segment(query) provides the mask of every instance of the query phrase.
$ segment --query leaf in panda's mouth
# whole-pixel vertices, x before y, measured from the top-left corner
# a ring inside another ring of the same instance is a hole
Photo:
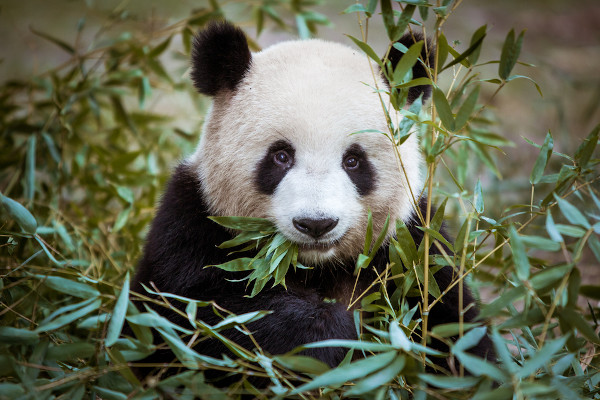
[[[285,276],[291,264],[294,268],[306,268],[297,262],[298,254],[298,245],[286,239],[282,234],[278,232],[276,226],[271,221],[262,218],[242,217],[232,216],[234,217],[207,217],[211,220],[224,227],[241,232],[232,239],[222,243],[219,248],[226,249],[245,245],[231,253],[250,251],[258,249],[257,253],[253,258],[245,257],[235,259],[219,265],[210,265],[205,267],[216,267],[228,271],[253,271],[242,280],[248,280],[248,284],[255,282],[250,297],[256,296],[270,280],[274,279],[273,287],[279,284],[285,285]]]

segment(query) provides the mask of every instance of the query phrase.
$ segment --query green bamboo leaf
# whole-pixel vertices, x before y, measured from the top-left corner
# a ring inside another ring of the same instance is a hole
[[[225,249],[235,247],[244,244],[248,242],[253,242],[261,239],[266,237],[270,235],[269,233],[258,233],[254,231],[250,231],[246,232],[243,232],[238,235],[232,239],[222,243],[217,247],[221,249]]]
[[[214,331],[228,329],[238,325],[247,324],[253,322],[262,318],[267,315],[272,313],[272,311],[255,311],[251,312],[238,315],[232,315],[225,318],[218,323],[211,327]]]
[[[501,180],[502,176],[494,160],[487,150],[484,146],[474,142],[468,140],[468,146],[489,169]]]
[[[477,345],[483,338],[487,334],[487,329],[485,326],[481,326],[472,329],[466,333],[458,340],[455,343],[452,347],[452,352],[454,353],[458,352],[465,351]]]
[[[530,184],[537,184],[542,176],[543,172],[547,165],[553,150],[553,140],[552,136],[550,132],[548,132],[545,139],[537,158],[532,171],[530,175]]]
[[[318,388],[323,387],[338,385],[364,377],[390,364],[397,356],[396,351],[388,351],[388,352],[369,357],[334,369],[326,372],[313,380],[293,390],[290,394],[293,395]]]
[[[104,324],[109,318],[111,314],[105,313],[102,314],[91,316],[83,320],[77,324],[77,329],[84,329],[93,330],[101,328]]]
[[[168,38],[158,45],[148,53],[148,57],[153,58],[155,58],[161,55],[168,47],[173,36],[169,36]]]
[[[357,382],[346,394],[348,396],[354,396],[359,395],[379,389],[393,380],[396,379],[406,364],[406,360],[405,356],[397,356],[389,365],[367,377]]]
[[[567,335],[551,341],[546,342],[543,348],[537,350],[533,356],[523,364],[523,367],[517,372],[516,377],[520,379],[526,378],[537,372],[537,370],[545,366],[549,366],[550,362],[556,354],[558,352],[564,347],[569,336]]]
[[[224,263],[219,265],[208,265],[204,268],[215,267],[222,269],[226,271],[234,272],[239,271],[246,271],[250,270],[254,268],[253,263],[255,260],[252,258],[239,258]]]
[[[35,234],[37,227],[37,222],[32,214],[23,206],[19,203],[5,196],[0,193],[0,203],[4,208],[7,212],[9,216],[18,224],[23,232],[27,234]]]
[[[390,220],[390,216],[388,215],[385,221],[384,225],[375,242],[369,254],[371,259],[373,258],[382,245],[384,241],[387,236],[389,225]]]
[[[26,198],[28,202],[32,202],[34,198],[35,190],[35,180],[36,158],[36,145],[37,139],[35,135],[29,137],[27,144],[26,165],[25,173],[26,189]]]
[[[354,340],[333,339],[329,339],[307,344],[298,347],[297,350],[312,348],[340,347],[371,352],[396,351],[391,344],[379,343]],[[412,343],[412,346],[416,346],[416,343]]]
[[[461,389],[466,389],[474,386],[482,380],[477,377],[468,376],[464,377],[460,377],[444,376],[440,374],[432,375],[434,374],[418,374],[419,378],[426,382],[428,384],[438,388],[445,389],[450,389],[454,390]]]
[[[515,65],[519,56],[521,49],[524,35],[524,31],[521,32],[515,42],[515,34],[514,29],[511,29],[505,40],[500,58],[499,69],[498,73],[501,79],[506,81],[509,77],[511,72]]]
[[[379,57],[371,47],[366,43],[357,39],[350,35],[346,35],[370,58],[376,62],[381,68],[383,68],[383,64],[380,58]]]
[[[131,205],[126,208],[120,211],[116,218],[112,228],[112,232],[114,233],[119,232],[122,228],[126,226],[128,219],[133,207],[132,205]]]
[[[72,312],[67,314],[64,314],[52,320],[45,323],[39,325],[35,332],[46,332],[58,329],[73,322],[98,309],[102,303],[101,299],[96,299],[91,303]],[[86,302],[79,303],[81,306],[89,301],[84,301]]]
[[[176,335],[175,330],[179,331],[186,334],[192,334],[193,331],[184,328],[155,313],[154,311],[150,310],[150,312],[141,313],[137,314],[130,314],[125,316],[127,321],[137,325],[142,326],[162,329],[163,331],[171,333],[172,335]]]
[[[453,115],[446,97],[442,91],[436,86],[433,90],[433,99],[436,109],[444,127],[450,131],[455,131],[455,121]]]
[[[7,399],[14,399],[21,398],[25,395],[26,391],[22,385],[14,383],[6,382],[2,382],[4,383],[0,383],[0,398]]]
[[[559,243],[564,241],[554,222],[550,209],[548,209],[547,212],[546,224],[545,224],[547,232],[552,240]]]
[[[467,49],[452,61],[442,68],[440,72],[457,64],[461,63],[465,60],[476,51],[480,51],[482,42],[485,37],[485,32],[483,35],[477,38],[475,42],[470,45]]]
[[[140,82],[138,88],[138,100],[139,106],[142,110],[144,108],[146,100],[151,94],[152,92],[152,88],[150,84],[150,82],[147,76],[143,76],[142,78],[141,76]]]
[[[573,266],[569,264],[561,266],[551,267],[546,269],[531,276],[530,280],[530,284],[535,290],[539,290],[546,287],[558,282],[571,272]]]
[[[572,237],[579,238],[583,237],[586,233],[586,230],[578,226],[573,226],[561,224],[557,224],[555,225],[557,230],[560,234]]]
[[[511,375],[514,374],[518,367],[514,361],[512,356],[510,352],[507,347],[506,343],[503,337],[499,333],[495,326],[492,330],[491,337],[496,353],[499,359]]]
[[[482,189],[480,180],[478,179],[477,183],[474,190],[474,204],[476,212],[479,214],[483,213],[484,209],[484,203]]]
[[[579,146],[574,156],[577,161],[579,165],[586,166],[588,163],[597,145],[600,133],[600,124],[598,124],[590,133],[586,138],[583,143]]]
[[[262,218],[242,217],[235,216],[227,217],[219,216],[221,217],[214,216],[208,217],[208,218],[220,225],[230,229],[233,229],[243,231],[247,231],[276,232],[276,226],[271,221]]]
[[[396,240],[398,245],[397,249],[402,259],[404,266],[408,269],[412,269],[413,264],[417,263],[418,259],[417,254],[417,249],[414,240],[407,227],[401,220],[397,220],[396,225]]]
[[[527,247],[539,249],[549,251],[556,251],[560,250],[560,244],[553,240],[544,237],[538,236],[529,236],[521,235],[521,239]]]
[[[62,293],[85,299],[94,298],[100,296],[100,292],[96,289],[87,284],[70,279],[64,278],[57,276],[32,275],[44,281],[44,285]]]
[[[69,251],[73,252],[77,249],[76,248],[71,237],[68,233],[64,225],[59,222],[60,221],[55,220],[54,223],[55,230],[57,234],[58,234]]]
[[[506,79],[506,82],[509,82],[516,79],[525,79],[533,83],[541,97],[543,97],[543,93],[540,87],[535,80],[530,77],[522,75],[513,75]]]
[[[412,342],[408,338],[403,330],[402,330],[397,321],[392,321],[389,325],[389,335],[391,344],[395,348],[401,349],[407,352],[411,350],[411,346]]]
[[[529,279],[530,270],[530,266],[528,257],[526,253],[525,246],[520,236],[512,224],[509,228],[509,235],[513,257],[513,261],[515,265],[515,271],[518,278],[523,281]]]
[[[39,336],[37,332],[25,329],[23,329],[7,326],[0,326],[0,343],[11,344],[19,344],[30,343],[35,342],[39,340]]]
[[[380,3],[382,17],[383,21],[388,37],[391,42],[395,42],[399,38],[396,38],[397,33],[395,20],[392,5],[390,0],[381,0]]]
[[[363,255],[367,255],[369,254],[369,250],[371,246],[372,241],[373,229],[373,225],[372,214],[370,210],[368,211],[367,226],[365,240],[363,252]]]
[[[524,296],[527,292],[526,288],[522,286],[518,286],[509,290],[505,292],[498,298],[491,303],[483,305],[478,319],[483,319],[488,317],[497,315],[504,309],[515,301],[519,299]]]
[[[458,131],[462,129],[467,123],[471,117],[477,103],[478,95],[479,97],[480,86],[478,85],[473,90],[465,100],[458,111],[456,116],[455,123],[455,130]]]
[[[437,325],[433,327],[432,332],[435,336],[448,337],[457,336],[460,332],[461,325],[464,331],[468,331],[472,329],[481,325],[480,323],[446,323],[444,324]]]
[[[314,358],[306,356],[296,355],[279,355],[272,358],[277,362],[286,368],[295,371],[311,374],[322,374],[330,370],[329,366],[323,362]]]
[[[590,236],[589,240],[588,241],[589,246],[597,260],[600,262],[600,240],[595,236]]]
[[[49,347],[49,348],[46,354],[46,360],[60,361],[75,360],[81,358],[86,358],[91,356],[96,352],[96,347],[93,343],[81,342],[77,342],[75,343],[66,343]]]
[[[437,43],[437,48],[438,54],[437,65],[442,66],[443,66],[451,49],[450,45],[449,45],[446,37],[443,32],[440,32],[440,34]]]
[[[52,137],[48,133],[44,132],[43,131],[42,136],[50,153],[50,154],[53,159],[57,164],[61,162],[61,156]]]
[[[446,197],[440,204],[430,222],[430,226],[433,231],[439,232],[442,226],[444,220],[445,208],[447,203],[448,197]],[[428,197],[427,201],[431,201]],[[447,247],[452,248],[452,245]]]
[[[435,239],[447,246],[450,251],[454,252],[454,248],[453,247],[448,241],[445,237],[443,237],[441,233],[430,228],[427,228],[418,226],[416,227],[424,232],[426,232]]]
[[[114,307],[107,331],[105,342],[105,347],[110,347],[116,343],[120,335],[125,319],[129,298],[129,288],[130,284],[129,273],[128,271],[125,276],[122,288]]]
[[[362,12],[368,15],[369,15],[369,13],[367,9],[362,4],[359,3],[353,4],[348,7],[341,13],[346,14],[357,12]]]
[[[67,52],[72,55],[75,53],[75,49],[70,45],[65,42],[50,35],[36,30],[31,27],[29,27],[30,31],[36,35],[45,39],[51,42],[61,48]]]
[[[421,54],[422,49],[424,41],[419,41],[411,46],[404,54],[400,59],[394,69],[393,73],[393,77],[394,81],[399,83],[403,82],[408,73],[412,70],[414,66],[418,61]],[[394,43],[394,47],[397,47],[398,43]]]
[[[566,200],[558,196],[554,192],[554,197],[557,202],[560,209],[562,213],[568,221],[575,225],[579,225],[584,227],[588,229],[592,228],[590,224],[582,213],[576,207],[571,204]]]
[[[468,60],[471,65],[475,65],[479,58],[480,53],[482,46],[481,47],[482,40],[486,35],[487,25],[483,25],[475,31],[471,38],[470,43],[471,48],[475,43],[479,42],[481,44],[475,48],[468,57]],[[481,37],[481,42],[480,40]]]
[[[474,376],[487,376],[498,382],[503,382],[507,380],[507,378],[503,371],[491,362],[461,351],[458,351],[454,353],[462,365]]]
[[[565,322],[567,326],[575,328],[588,340],[596,344],[600,344],[600,339],[596,333],[594,328],[587,322],[583,318],[581,314],[571,309],[557,309],[558,317]]]

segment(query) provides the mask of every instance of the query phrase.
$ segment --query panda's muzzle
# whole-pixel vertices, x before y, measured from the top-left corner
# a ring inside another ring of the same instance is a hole
[[[302,233],[310,236],[317,239],[321,237],[332,230],[337,226],[339,219],[337,218],[334,219],[330,218],[319,219],[305,218],[294,218],[292,221],[295,228]]]

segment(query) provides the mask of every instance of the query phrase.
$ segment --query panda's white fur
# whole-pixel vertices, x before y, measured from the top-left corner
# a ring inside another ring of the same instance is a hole
[[[388,214],[393,222],[398,219],[408,222],[423,184],[421,173],[423,162],[416,135],[412,136],[394,151],[393,145],[386,136],[373,132],[352,134],[364,130],[389,131],[383,105],[390,109],[385,85],[376,65],[371,65],[367,57],[359,51],[340,44],[315,39],[311,40],[284,42],[252,55],[250,67],[235,90],[223,90],[214,96],[214,102],[208,114],[197,150],[187,161],[197,173],[210,211],[213,215],[262,217],[271,219],[288,239],[300,244],[300,259],[305,263],[317,263],[327,260],[342,260],[357,256],[363,248],[368,210],[372,210],[375,233],[381,230]],[[281,139],[289,141],[295,149],[295,163],[271,195],[260,194],[254,182],[255,169],[270,144]],[[374,190],[362,197],[342,167],[342,157],[347,148],[356,142],[365,150],[378,177]],[[294,228],[292,218],[323,217],[340,218],[334,229],[317,240],[320,247],[314,247],[315,240]],[[388,234],[395,228],[391,222]],[[402,158],[402,169],[397,154]]]

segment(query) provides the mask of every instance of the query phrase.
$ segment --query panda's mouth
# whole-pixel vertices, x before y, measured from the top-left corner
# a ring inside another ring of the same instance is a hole
[[[299,250],[306,252],[317,252],[324,253],[328,252],[336,247],[337,241],[328,240],[326,241],[302,242],[299,243],[297,242]]]
[[[299,249],[301,250],[318,251],[327,251],[333,248],[335,244],[331,242],[317,242],[313,243],[303,243],[299,244]]]

